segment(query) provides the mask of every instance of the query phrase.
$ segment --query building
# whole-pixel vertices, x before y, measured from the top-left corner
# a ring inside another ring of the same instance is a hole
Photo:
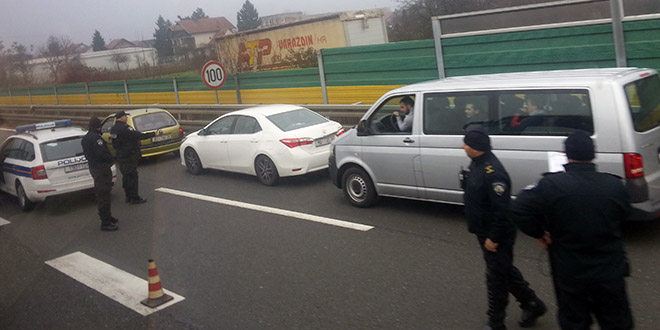
[[[287,13],[265,16],[260,16],[261,23],[260,28],[262,28],[280,25],[291,23],[303,20],[304,16],[303,16],[302,12],[296,12],[292,13]]]
[[[213,18],[190,19],[177,21],[175,25],[170,28],[172,32],[172,45],[176,54],[179,49],[179,53],[185,49],[190,49],[207,47],[210,41],[212,41],[216,34],[224,35],[228,31],[235,29],[235,26],[224,17],[215,17]]]
[[[296,53],[306,56],[319,49],[364,45],[388,43],[386,26],[383,16],[383,9],[350,12],[336,13],[305,17],[301,20],[286,24],[263,27],[251,30],[228,34],[216,34],[215,39],[218,52],[223,63],[230,72],[238,72],[270,70],[297,66],[291,62],[293,58],[301,58]]]

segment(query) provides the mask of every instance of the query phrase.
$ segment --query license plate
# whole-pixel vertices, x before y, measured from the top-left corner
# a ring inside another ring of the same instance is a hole
[[[65,173],[68,173],[83,170],[90,168],[88,163],[83,163],[81,164],[77,164],[73,165],[65,166],[64,171],[65,169]]]
[[[169,133],[168,135],[164,135],[158,136],[152,138],[152,142],[159,142],[171,139],[171,135]]]
[[[318,147],[330,144],[334,139],[336,135],[332,134],[315,140],[315,146]]]

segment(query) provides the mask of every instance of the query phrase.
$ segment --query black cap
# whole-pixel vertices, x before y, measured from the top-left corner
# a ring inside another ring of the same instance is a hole
[[[91,117],[89,121],[89,122],[88,126],[90,130],[95,130],[101,127],[101,121],[96,117]]]
[[[588,133],[582,130],[578,130],[570,134],[565,141],[565,150],[567,158],[571,160],[584,161],[592,161],[595,157],[595,151],[594,144]]]
[[[127,115],[123,110],[121,111],[120,111],[115,114],[115,118],[119,118],[124,116],[128,116]]]
[[[487,151],[491,150],[490,139],[487,133],[481,128],[477,128],[469,131],[465,133],[464,139],[464,143],[473,149],[480,151]]]

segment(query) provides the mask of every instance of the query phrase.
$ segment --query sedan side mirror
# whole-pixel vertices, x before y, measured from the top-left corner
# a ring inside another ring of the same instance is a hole
[[[357,135],[360,136],[366,136],[371,135],[371,132],[369,128],[366,120],[362,120],[358,123],[357,128]]]
[[[199,130],[198,135],[203,136],[207,134],[206,128],[203,128]]]

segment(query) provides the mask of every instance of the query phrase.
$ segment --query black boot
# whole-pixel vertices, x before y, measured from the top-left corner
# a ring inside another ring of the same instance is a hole
[[[111,224],[104,224],[101,226],[101,230],[104,231],[114,231],[118,230],[118,226],[115,224],[109,223]]]
[[[523,306],[522,307],[522,313],[521,318],[519,322],[520,327],[527,328],[533,326],[538,318],[547,312],[547,308],[545,304],[539,298],[535,298],[533,301]]]

